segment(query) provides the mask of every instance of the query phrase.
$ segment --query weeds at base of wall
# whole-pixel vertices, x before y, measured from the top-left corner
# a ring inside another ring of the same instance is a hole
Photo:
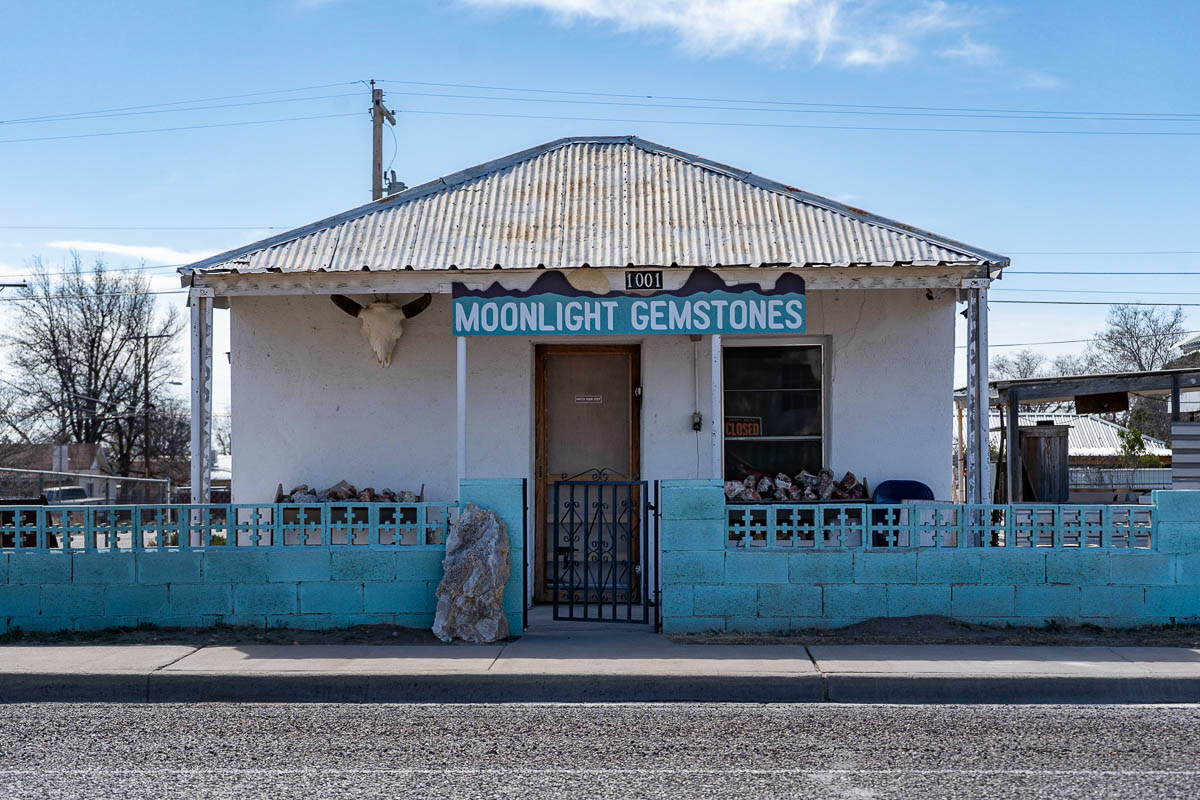
[[[1150,646],[1200,648],[1200,621],[1165,625],[1148,625],[1130,628],[1105,628],[1092,623],[1069,625],[1060,620],[1048,619],[1041,626],[1022,627],[1009,624],[993,625],[970,623],[940,615],[920,615],[894,618],[879,617],[844,627],[827,629],[801,629],[772,633],[717,632],[668,635],[672,640],[683,643],[827,645],[880,644],[914,645],[929,644],[961,644],[1023,646]]]
[[[86,631],[66,630],[55,632],[13,630],[0,636],[0,645],[75,644],[178,644],[196,646],[231,646],[245,644],[282,644],[299,645],[322,644],[370,644],[387,645],[442,644],[429,630],[382,624],[353,626],[334,630],[306,630],[279,626],[267,627],[232,625],[219,622],[207,627],[175,628],[144,624],[133,627],[118,627]]]

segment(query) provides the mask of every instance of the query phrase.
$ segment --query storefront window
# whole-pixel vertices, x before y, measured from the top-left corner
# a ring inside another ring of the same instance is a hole
[[[723,352],[725,457],[725,480],[741,480],[749,474],[775,475],[781,472],[792,476],[803,470],[814,473],[822,467],[823,436],[821,347],[817,345],[786,346],[727,347]]]

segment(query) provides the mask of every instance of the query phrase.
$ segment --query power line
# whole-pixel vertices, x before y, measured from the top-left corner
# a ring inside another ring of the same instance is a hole
[[[1011,255],[1165,255],[1200,254],[1200,250],[1130,250],[1126,251],[1009,251]]]
[[[1123,275],[1148,276],[1177,276],[1200,275],[1200,271],[1151,271],[1117,270],[1102,271],[1098,270],[1077,270],[1073,271],[1057,270],[1011,270],[1006,268],[1003,274],[1010,275]]]
[[[70,116],[99,114],[197,103],[268,95],[352,85],[359,83],[359,81],[349,81],[345,82],[332,83],[285,89],[270,90],[186,100],[102,109],[85,112],[76,112],[72,114],[58,114],[33,117],[18,118],[0,121],[0,125],[58,119]]]
[[[144,129],[64,135],[8,139],[0,139],[0,144],[13,143],[102,137],[163,132],[168,132],[256,125],[285,122],[326,119],[355,116],[360,116],[359,112],[345,113],[246,121],[170,127],[164,128]]]
[[[488,112],[451,111],[407,108],[393,110],[398,113],[487,118],[523,119],[590,122],[606,122],[760,128],[842,130],[853,130],[883,132],[913,132],[1013,134],[1107,136],[1148,136],[1189,137],[1200,136],[1200,131],[1160,131],[1064,130],[1032,129],[909,127],[837,125],[790,123],[743,122],[630,118],[511,114]]]
[[[964,113],[917,111],[856,110],[841,108],[806,108],[768,107],[749,105],[715,105],[704,103],[678,103],[636,102],[617,100],[594,100],[533,97],[511,97],[488,95],[411,91],[392,91],[394,95],[509,102],[612,106],[640,108],[659,108],[693,110],[716,110],[746,112],[902,117],[978,119],[1041,120],[1149,122],[1172,122],[1193,123],[1200,122],[1200,118],[1193,118],[1132,116],[1028,115],[989,113]]]
[[[450,88],[587,96],[595,96],[709,102],[748,103],[837,108],[964,112],[1028,114],[1056,113],[1091,115],[1165,117],[1200,117],[1198,113],[1182,113],[1053,110],[980,108],[830,103],[702,97],[545,89],[541,88],[491,86],[487,85],[381,79],[377,82]]]
[[[1020,347],[1044,345],[1088,343],[1094,341],[1095,337],[1094,338],[1066,340],[1056,340],[1010,343],[994,344],[989,342],[989,348],[1010,347]],[[1177,334],[1150,334],[1134,338],[1140,339],[1176,338]],[[1192,330],[1179,332],[1178,336],[1185,336],[1200,333],[1200,331]],[[956,349],[964,349],[968,346],[964,344],[962,345],[956,345]]]
[[[0,302],[17,302],[41,300],[80,299],[89,299],[101,297],[119,297],[130,296],[186,294],[188,290],[184,289],[176,290],[156,290],[132,292],[94,293],[85,294],[44,295],[9,297],[0,298]]]
[[[358,93],[339,93],[335,94],[313,96],[209,105],[193,106],[178,108],[164,108],[148,110],[86,115],[80,114],[57,117],[16,121],[1,124],[42,124],[48,122],[57,122],[98,119],[166,113],[172,113],[287,103],[359,96]]]
[[[247,230],[282,230],[292,226],[85,226],[63,225],[0,225],[1,230],[67,230],[112,231],[200,231]]]
[[[1167,303],[1133,302],[1087,301],[1059,300],[993,300],[989,299],[987,303],[1020,304],[1061,305],[1104,305],[1150,306],[1173,307],[1177,306],[1188,307],[1198,307],[1200,303]]]
[[[1200,295],[1200,292],[1192,291],[1158,291],[1126,290],[1122,289],[1110,290],[1068,289],[1048,288],[1019,288],[997,287],[990,291],[1037,293],[1070,294],[1112,294],[1135,295],[1165,295],[1169,296],[1182,295]]]

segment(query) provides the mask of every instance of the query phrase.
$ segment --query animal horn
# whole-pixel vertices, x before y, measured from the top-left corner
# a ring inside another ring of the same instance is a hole
[[[342,310],[348,314],[357,318],[362,310],[363,306],[357,302],[343,295],[331,295],[332,302]]]
[[[405,319],[411,319],[423,311],[430,306],[433,296],[429,293],[425,293],[420,297],[402,306],[401,308],[403,312]]]

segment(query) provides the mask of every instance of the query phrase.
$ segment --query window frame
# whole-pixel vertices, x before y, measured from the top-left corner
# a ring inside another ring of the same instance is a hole
[[[721,464],[725,462],[726,441],[811,441],[820,440],[822,466],[829,466],[833,431],[831,423],[830,392],[832,388],[832,358],[831,335],[804,335],[785,337],[768,337],[722,338],[722,351],[720,364],[721,422]],[[725,427],[726,407],[725,362],[724,353],[726,349],[753,347],[810,347],[817,346],[820,351],[820,414],[822,431],[820,435],[749,437],[725,437]],[[720,479],[725,480],[724,471]]]

